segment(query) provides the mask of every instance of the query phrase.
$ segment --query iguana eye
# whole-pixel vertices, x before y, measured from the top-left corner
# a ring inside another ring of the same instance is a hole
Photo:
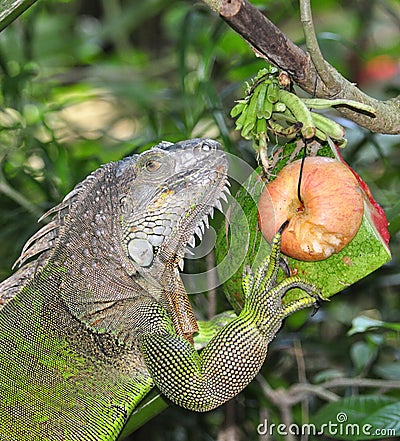
[[[145,164],[145,167],[147,171],[151,172],[155,172],[156,171],[160,168],[161,164],[161,162],[154,160],[149,159]]]

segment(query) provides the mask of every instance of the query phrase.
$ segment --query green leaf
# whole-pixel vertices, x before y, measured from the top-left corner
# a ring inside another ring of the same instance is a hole
[[[312,419],[312,423],[322,430],[324,434],[334,439],[349,440],[362,440],[391,438],[400,435],[400,401],[395,401],[395,399],[389,397],[374,395],[357,396],[349,397],[325,405]]]
[[[378,320],[374,319],[364,316],[359,316],[352,320],[352,328],[348,331],[348,335],[352,335],[358,333],[364,333],[369,330],[379,328],[384,328],[396,331],[400,331],[400,323],[391,323]]]
[[[353,344],[350,349],[350,356],[353,362],[353,363],[357,370],[357,372],[361,372],[364,367],[370,364],[373,358],[375,358],[377,351],[375,347],[371,346],[364,342],[360,341]]]
[[[400,229],[400,201],[396,203],[387,210],[387,216],[389,223],[389,231],[392,236],[394,236]]]

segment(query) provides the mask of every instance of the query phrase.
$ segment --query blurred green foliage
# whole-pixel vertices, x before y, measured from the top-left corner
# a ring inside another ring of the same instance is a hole
[[[200,136],[218,138],[226,149],[254,165],[255,159],[250,145],[233,132],[233,122],[228,114],[235,100],[243,94],[243,84],[264,65],[239,37],[201,3],[176,0],[119,1],[42,0],[0,34],[0,242],[0,280],[8,276],[24,242],[38,227],[35,221],[44,211],[57,203],[71,188],[99,165],[145,149],[162,140],[173,141]],[[355,317],[364,316],[385,322],[400,322],[399,272],[400,188],[400,137],[372,134],[348,121],[340,121],[346,126],[349,144],[344,153],[346,159],[368,183],[376,198],[387,211],[391,223],[393,262],[336,297],[311,319],[307,310],[291,317],[272,346],[262,374],[273,388],[287,388],[305,375],[308,381],[319,383],[329,379],[354,376],[400,380],[400,338],[398,330],[382,327],[367,327],[351,335],[347,334]],[[400,13],[397,0],[331,0],[312,4],[321,46],[327,60],[366,91],[380,99],[399,94],[400,82],[398,73]],[[137,432],[133,439],[205,441],[215,439],[232,426],[246,439],[258,439],[256,427],[266,415],[271,422],[280,423],[279,409],[254,381],[233,403],[201,416],[173,406]],[[302,35],[297,2],[293,0],[261,0],[254,3],[292,39],[302,45]],[[295,423],[308,422],[305,407],[299,404],[292,410]],[[375,389],[349,387],[336,391],[343,395],[370,393]],[[311,417],[325,402],[311,394],[308,403]],[[207,315],[206,300],[197,295],[194,301],[202,317]],[[400,401],[400,390],[388,392],[392,399]],[[227,308],[219,295],[218,309]]]

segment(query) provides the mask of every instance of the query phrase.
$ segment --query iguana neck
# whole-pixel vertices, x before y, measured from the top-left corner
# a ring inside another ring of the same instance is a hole
[[[175,144],[162,143],[145,152],[102,167],[91,174],[68,194],[60,204],[47,212],[45,216],[54,215],[52,221],[28,240],[17,262],[23,267],[1,285],[3,305],[14,297],[22,286],[28,285],[43,271],[50,269],[50,276],[56,279],[57,291],[72,315],[97,333],[111,333],[123,339],[122,333],[135,340],[135,330],[140,329],[140,310],[137,318],[131,315],[140,300],[160,302],[168,311],[178,335],[189,336],[198,328],[178,272],[178,265],[184,254],[186,245],[192,242],[194,233],[202,227],[205,218],[212,212],[225,188],[227,160],[213,140],[190,140]]]
[[[165,279],[178,277],[177,272],[167,266],[156,256],[153,263],[147,268],[142,268],[130,259],[124,246],[120,222],[119,204],[115,203],[120,196],[115,185],[110,185],[115,181],[119,163],[113,163],[103,167],[101,175],[97,177],[96,185],[86,193],[84,201],[71,209],[62,231],[62,239],[55,248],[51,260],[51,267],[64,269],[59,273],[62,298],[72,315],[97,332],[106,332],[119,335],[120,331],[127,328],[128,314],[130,308],[126,308],[126,303],[143,296],[151,297],[163,303],[163,284]],[[129,328],[135,325],[131,320]],[[115,312],[110,315],[110,310]]]

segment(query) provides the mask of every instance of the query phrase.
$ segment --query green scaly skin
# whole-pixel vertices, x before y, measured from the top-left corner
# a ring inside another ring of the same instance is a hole
[[[197,411],[208,411],[222,404],[240,392],[255,376],[259,372],[267,353],[268,344],[272,341],[282,324],[283,319],[294,312],[304,308],[317,305],[320,299],[319,292],[315,286],[296,276],[288,277],[278,284],[276,282],[279,269],[280,249],[280,233],[274,237],[270,258],[259,267],[254,277],[250,271],[243,279],[245,298],[244,308],[237,318],[232,320],[215,335],[200,354],[184,339],[176,337],[171,321],[161,308],[157,308],[149,313],[152,317],[159,317],[160,327],[169,330],[165,332],[151,332],[142,336],[142,353],[154,381],[166,396],[180,406]],[[304,289],[304,297],[287,305],[282,306],[282,298],[286,292],[294,288]],[[159,364],[160,358],[171,361],[165,367]]]
[[[154,384],[172,401],[189,409],[203,411],[217,407],[240,392],[258,372],[265,358],[268,344],[279,329],[284,317],[296,310],[316,304],[319,298],[315,287],[296,277],[290,277],[276,285],[279,256],[279,235],[275,237],[271,257],[254,275],[244,275],[245,307],[238,317],[228,317],[227,325],[217,332],[200,355],[189,342],[176,333],[166,298],[167,290],[181,287],[177,267],[194,232],[217,203],[226,183],[227,161],[215,142],[208,140],[192,140],[173,145],[164,143],[140,155],[103,166],[79,185],[52,211],[54,218],[27,243],[19,260],[22,267],[0,286],[0,441],[65,441],[116,440],[129,415]],[[286,291],[298,286],[305,291],[304,298],[284,307],[280,301]]]

